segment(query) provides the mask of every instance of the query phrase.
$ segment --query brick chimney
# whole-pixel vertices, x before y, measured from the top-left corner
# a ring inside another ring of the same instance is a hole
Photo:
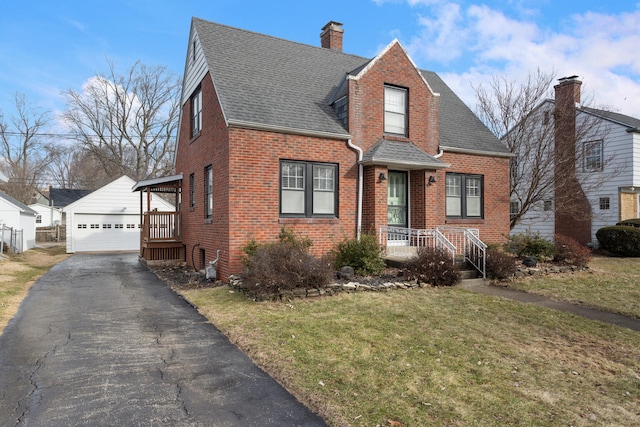
[[[564,235],[572,238],[586,246],[591,240],[591,223],[592,216],[590,203],[579,182],[576,173],[576,167],[581,167],[581,162],[576,159],[582,152],[582,147],[577,147],[576,111],[580,101],[580,94],[582,82],[575,76],[560,78],[558,83],[555,87],[554,142],[554,163],[555,185],[554,189],[555,207],[555,234]]]
[[[344,31],[342,27],[343,24],[335,21],[330,21],[323,27],[320,35],[321,41],[321,46],[324,48],[342,51],[343,39],[343,35]]]

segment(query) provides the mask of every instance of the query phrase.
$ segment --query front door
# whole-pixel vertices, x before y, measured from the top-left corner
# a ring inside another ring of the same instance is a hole
[[[408,224],[408,176],[407,172],[401,171],[389,171],[388,176],[388,226],[407,228]]]

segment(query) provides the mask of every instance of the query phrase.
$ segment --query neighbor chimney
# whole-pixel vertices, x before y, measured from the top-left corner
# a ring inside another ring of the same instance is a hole
[[[555,103],[554,126],[555,139],[554,148],[554,164],[555,184],[554,189],[555,205],[555,234],[569,236],[584,246],[591,242],[591,228],[592,220],[590,203],[577,177],[576,170],[578,156],[582,151],[582,147],[577,147],[576,134],[576,114],[580,101],[581,81],[575,76],[560,78],[558,83],[555,87]]]
[[[343,24],[335,21],[331,21],[322,28],[321,36],[321,46],[324,48],[342,51],[343,37],[344,31],[342,27]]]

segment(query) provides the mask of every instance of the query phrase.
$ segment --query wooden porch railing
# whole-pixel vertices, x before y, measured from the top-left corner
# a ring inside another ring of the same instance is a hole
[[[168,242],[177,242],[181,241],[180,226],[180,212],[166,212],[152,211],[150,212],[145,212],[143,220],[143,230],[142,234],[143,242],[157,242],[161,241]]]

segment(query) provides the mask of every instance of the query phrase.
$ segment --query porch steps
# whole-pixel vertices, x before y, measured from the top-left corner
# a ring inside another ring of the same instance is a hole
[[[456,264],[460,267],[461,278],[459,285],[464,288],[468,288],[481,285],[485,283],[485,281],[477,270],[472,268],[468,269],[464,262],[459,262]],[[405,256],[386,255],[384,259],[387,266],[397,268],[403,268],[409,259]]]

